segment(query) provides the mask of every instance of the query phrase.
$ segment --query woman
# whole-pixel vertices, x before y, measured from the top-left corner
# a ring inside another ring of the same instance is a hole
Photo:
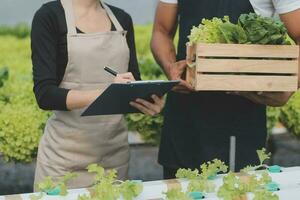
[[[100,0],[58,0],[43,5],[35,15],[32,26],[32,54],[34,85],[34,90],[39,106],[46,110],[54,110],[54,114],[48,121],[45,128],[45,132],[40,142],[37,163],[35,182],[39,182],[48,176],[58,179],[69,171],[74,171],[80,175],[67,185],[71,188],[89,187],[93,182],[93,176],[86,173],[86,167],[92,163],[98,163],[106,169],[117,169],[120,179],[126,179],[128,170],[129,150],[127,135],[127,131],[122,115],[86,117],[79,117],[84,109],[99,96],[111,82],[127,82],[136,79],[140,79],[136,56],[132,21],[129,15],[120,9],[103,4]],[[154,115],[160,112],[163,106],[163,99],[153,95],[153,103],[138,99],[130,104],[146,114]],[[120,73],[115,79],[102,69],[106,66],[110,66]]]

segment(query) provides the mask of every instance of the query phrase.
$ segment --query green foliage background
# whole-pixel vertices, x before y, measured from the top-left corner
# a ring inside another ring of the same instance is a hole
[[[39,141],[42,134],[47,119],[51,113],[40,110],[36,104],[34,95],[32,91],[32,74],[30,44],[30,29],[26,26],[21,24],[14,27],[0,27],[0,153],[3,154],[6,161],[13,161],[30,162],[36,155]],[[153,58],[149,47],[152,30],[152,25],[135,26],[137,51],[142,77],[144,80],[153,79],[165,79],[165,77]],[[288,104],[282,108],[269,108],[268,113],[268,123],[269,131],[280,119],[291,132],[300,137],[300,94],[296,94]],[[151,117],[140,114],[131,114],[126,116],[128,124],[130,130],[138,131],[147,143],[154,144],[158,144],[159,142],[163,118],[161,115],[155,117]]]
[[[0,36],[0,67],[3,71],[5,66],[8,70],[7,80],[5,80],[2,88],[0,88],[0,152],[4,154],[4,159],[7,160],[29,162],[35,156],[40,137],[45,123],[47,119],[48,113],[40,111],[35,102],[32,90],[32,83],[30,51],[29,49],[30,41],[28,37],[24,39],[18,39],[14,36]],[[0,33],[4,33],[1,30]]]

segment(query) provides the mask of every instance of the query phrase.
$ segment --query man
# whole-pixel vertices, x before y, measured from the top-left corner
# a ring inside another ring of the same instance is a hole
[[[266,106],[283,106],[293,93],[264,93],[244,92],[236,94],[228,94],[224,92],[193,92],[191,86],[183,78],[186,65],[186,43],[192,26],[197,26],[203,18],[222,17],[227,14],[233,22],[237,22],[238,17],[244,13],[257,12],[265,16],[272,16],[276,12],[280,14],[281,19],[285,24],[292,38],[300,42],[300,0],[250,0],[205,0],[160,0],[157,9],[153,34],[151,45],[154,56],[170,80],[180,80],[180,84],[168,96],[165,113],[165,118],[158,162],[164,166],[164,178],[174,178],[177,169],[181,167],[198,168],[201,163],[217,158],[221,159],[231,166],[231,170],[239,170],[249,164],[254,164],[258,162],[255,150],[264,147],[267,135],[266,124]],[[179,40],[177,57],[173,40],[179,24]]]

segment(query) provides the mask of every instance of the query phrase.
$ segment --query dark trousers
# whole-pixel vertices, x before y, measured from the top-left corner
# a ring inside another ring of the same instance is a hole
[[[163,175],[164,179],[175,179],[176,177],[177,170],[180,168],[175,168],[163,167]]]

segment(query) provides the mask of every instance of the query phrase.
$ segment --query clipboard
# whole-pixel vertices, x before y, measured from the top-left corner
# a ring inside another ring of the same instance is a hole
[[[82,116],[111,115],[117,114],[140,113],[140,111],[128,104],[138,98],[144,99],[150,101],[152,101],[151,95],[163,96],[171,90],[175,86],[180,82],[178,81],[134,81],[136,82],[124,83],[113,83],[80,115]]]

